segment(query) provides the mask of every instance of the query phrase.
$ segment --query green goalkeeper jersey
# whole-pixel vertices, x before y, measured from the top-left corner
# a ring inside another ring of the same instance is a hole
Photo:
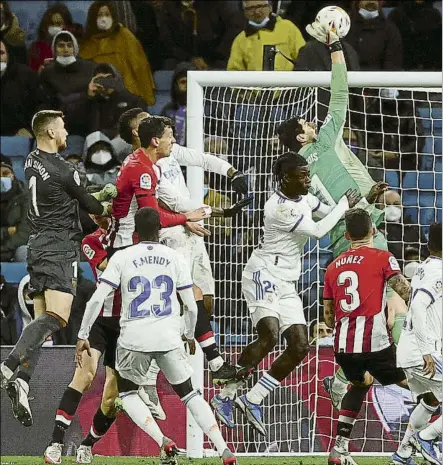
[[[311,192],[321,200],[333,207],[349,189],[354,189],[360,192],[361,196],[365,197],[375,183],[364,166],[351,150],[345,144],[342,137],[348,103],[348,85],[346,64],[332,64],[331,96],[328,114],[320,130],[316,141],[303,147],[299,153],[308,161],[311,177]],[[330,232],[331,244],[334,250],[334,255],[338,255],[335,247],[343,237],[345,230],[345,223],[343,218]],[[358,206],[367,210],[371,215],[374,224],[378,226],[383,219],[384,212],[369,204],[363,199]]]

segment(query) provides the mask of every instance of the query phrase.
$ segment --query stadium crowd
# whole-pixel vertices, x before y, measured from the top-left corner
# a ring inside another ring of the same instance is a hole
[[[67,148],[62,155],[76,168],[84,186],[114,183],[121,164],[132,148],[118,135],[118,120],[127,109],[138,108],[169,117],[174,121],[177,143],[186,145],[187,72],[191,70],[262,70],[263,44],[278,43],[280,49],[291,61],[278,54],[275,61],[275,71],[315,71],[332,69],[327,49],[309,37],[304,28],[323,6],[341,5],[351,16],[351,31],[343,42],[349,71],[442,71],[441,3],[424,0],[401,1],[351,0],[318,1],[214,0],[121,0],[112,1],[79,2],[90,5],[87,11],[75,6],[75,2],[36,2],[23,8],[20,1],[0,1],[1,163],[1,262],[25,262],[28,235],[27,214],[28,190],[24,182],[23,169],[25,157],[34,146],[30,119],[37,110],[62,110],[69,135]],[[392,252],[399,260],[406,276],[411,277],[418,262],[426,257],[426,228],[435,218],[423,218],[416,207],[408,210],[402,206],[414,206],[404,188],[417,187],[417,171],[441,170],[441,139],[435,150],[439,163],[425,155],[426,129],[421,121],[418,107],[405,90],[385,89],[379,93],[358,95],[350,102],[352,118],[345,139],[376,180],[387,180],[394,188],[379,207],[386,210],[384,229]],[[211,219],[206,226],[212,231],[210,255],[215,267],[216,295],[222,299],[233,293],[240,299],[240,291],[223,285],[224,281],[240,281],[235,269],[241,274],[241,266],[221,266],[226,262],[245,264],[257,240],[254,234],[239,237],[228,219]],[[32,300],[27,298],[27,278],[7,281],[2,274],[0,287],[1,311],[1,344],[14,344],[33,312]],[[205,150],[237,164],[236,155],[246,148],[238,146],[234,134],[224,134],[211,125],[219,110],[214,106],[207,110],[215,115],[205,119]],[[80,273],[78,289],[69,325],[58,333],[48,344],[74,344],[86,304],[96,285]],[[216,175],[205,177],[205,204],[227,208],[233,203],[232,193],[220,188],[224,185]],[[267,143],[251,148],[251,157],[259,166],[238,166],[244,171],[255,168],[255,173],[269,173],[274,148]],[[96,226],[86,213],[81,213],[84,235],[93,232]],[[257,176],[251,190],[267,192],[264,176]],[[240,331],[241,318],[234,318],[226,323],[234,334]],[[385,174],[402,173],[392,182]],[[319,101],[327,103],[328,96],[319,92]],[[325,116],[320,108],[318,118],[320,124]],[[310,307],[309,296],[305,296],[307,312]],[[313,338],[322,337],[315,328]],[[251,221],[246,212],[243,222]]]

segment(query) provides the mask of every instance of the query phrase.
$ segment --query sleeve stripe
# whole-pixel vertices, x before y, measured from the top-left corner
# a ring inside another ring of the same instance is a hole
[[[304,217],[304,215],[302,215],[297,221],[290,231],[291,232],[293,232],[298,226]]]
[[[102,282],[106,283],[107,284],[116,289],[118,289],[119,286],[114,283],[112,283],[112,282],[102,278],[99,278],[99,283]]]
[[[147,197],[152,197],[156,195],[154,194],[139,194],[135,196],[136,198]]]
[[[331,300],[335,300],[334,299],[333,297],[323,297],[323,300],[329,300],[327,301]]]
[[[188,284],[190,285],[186,285],[179,287],[177,287],[177,291],[186,290],[184,289],[192,288],[193,286],[193,284]]]
[[[317,211],[320,207],[321,203],[321,202],[319,199],[318,204],[312,211],[313,213]]]
[[[432,305],[435,301],[435,299],[431,292],[426,289],[422,288],[417,289],[417,292],[420,291],[421,291],[427,294],[428,294],[431,299],[432,303],[431,301]]]

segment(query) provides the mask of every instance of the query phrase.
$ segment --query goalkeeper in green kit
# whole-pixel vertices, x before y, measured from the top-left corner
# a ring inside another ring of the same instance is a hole
[[[334,29],[327,30],[315,21],[306,28],[307,32],[318,41],[325,44],[330,49],[332,64],[331,95],[328,113],[318,135],[315,124],[296,117],[287,120],[278,127],[277,131],[281,144],[292,151],[300,153],[308,162],[311,176],[311,192],[322,201],[333,207],[346,192],[352,189],[358,190],[362,197],[356,208],[363,208],[369,212],[376,227],[381,223],[384,217],[384,212],[376,208],[374,204],[387,188],[387,184],[382,182],[375,183],[364,166],[344,142],[342,135],[346,117],[349,95],[346,64],[340,41]],[[397,344],[406,314],[407,308],[404,301],[389,287],[388,296],[389,324],[394,342]],[[331,400],[335,408],[340,408],[342,398],[346,394],[348,382],[340,369],[335,376],[326,378],[323,382],[326,391],[330,394]],[[330,232],[331,246],[334,258],[349,249],[349,241],[344,237],[345,223],[343,218]],[[377,231],[374,237],[374,247],[387,250],[387,242],[383,233]]]

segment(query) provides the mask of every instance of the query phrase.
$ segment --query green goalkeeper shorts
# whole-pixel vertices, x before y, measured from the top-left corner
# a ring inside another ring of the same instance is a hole
[[[344,236],[339,240],[332,246],[334,259],[344,252],[349,251],[350,243]],[[377,229],[374,239],[374,248],[384,250],[388,250],[387,240],[384,234]]]

